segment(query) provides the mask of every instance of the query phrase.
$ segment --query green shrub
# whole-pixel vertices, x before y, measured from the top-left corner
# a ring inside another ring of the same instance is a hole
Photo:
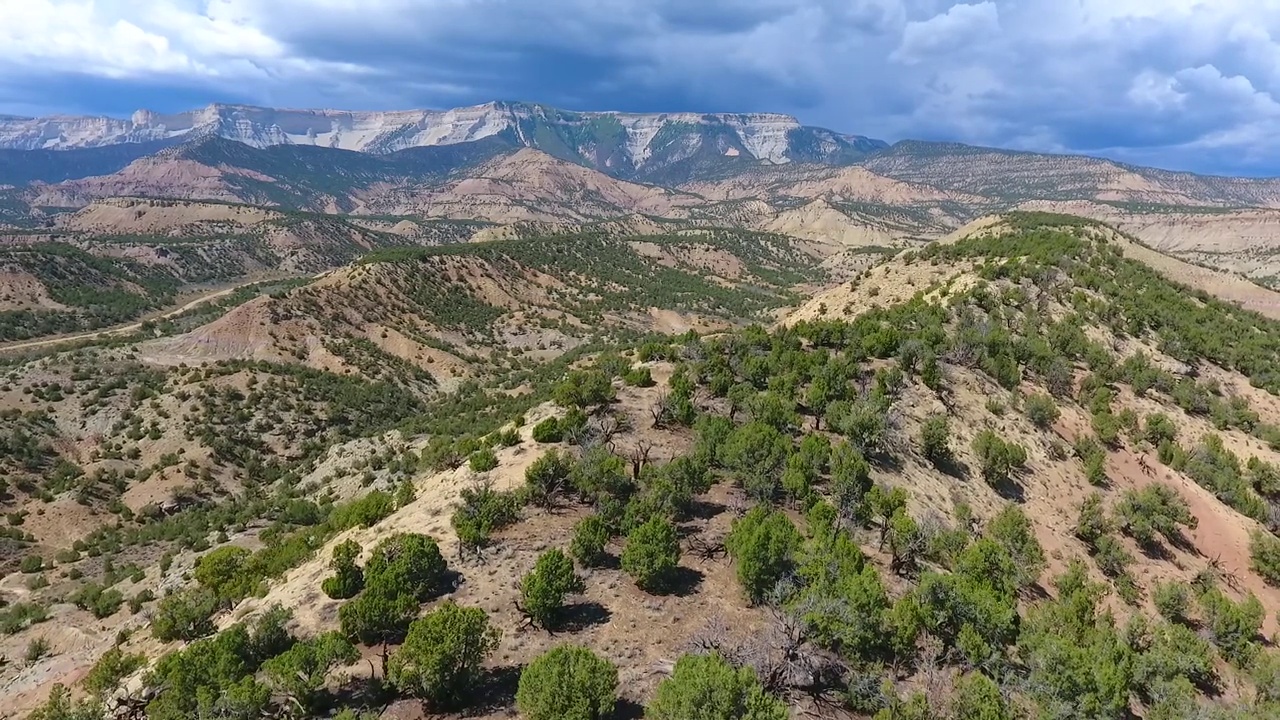
[[[957,559],[955,570],[951,574],[925,573],[913,594],[923,613],[923,627],[949,647],[960,649],[966,656],[989,655],[1012,641],[1016,631],[1017,571],[1012,560],[999,544],[988,538],[981,538],[964,550]]]
[[[43,636],[39,636],[29,641],[24,652],[23,659],[29,665],[37,662],[48,655],[51,650],[51,645],[47,638]]]
[[[1106,513],[1101,495],[1095,492],[1088,496],[1082,503],[1078,521],[1075,530],[1075,535],[1089,546],[1094,547],[1100,538],[1111,533],[1113,529],[1112,524]]]
[[[1153,604],[1162,617],[1171,622],[1183,622],[1187,620],[1192,597],[1191,591],[1188,585],[1178,580],[1156,583],[1152,595]]]
[[[1251,568],[1270,584],[1275,585],[1280,585],[1280,539],[1268,532],[1260,530],[1253,530],[1250,535]]]
[[[1138,585],[1136,580],[1131,573],[1126,571],[1119,574],[1113,578],[1113,584],[1119,597],[1127,604],[1135,608],[1139,606],[1142,600],[1143,596],[1141,589]]]
[[[874,485],[870,473],[870,466],[862,454],[848,442],[838,442],[833,446],[830,461],[830,478],[828,483],[832,501],[840,516],[846,520],[858,520],[865,510],[865,498]]]
[[[1224,657],[1239,667],[1248,667],[1259,649],[1256,639],[1260,631],[1265,615],[1265,611],[1260,601],[1251,593],[1242,601],[1238,603],[1232,601],[1215,588],[1202,593],[1199,599],[1205,628],[1214,644],[1218,647]]]
[[[416,496],[416,490],[412,480],[406,477],[398,486],[395,500],[397,509],[404,508],[413,502]]]
[[[609,498],[621,500],[635,491],[635,482],[628,473],[625,462],[605,447],[597,446],[585,450],[578,462],[572,464],[569,479],[569,483],[583,502],[598,503]]]
[[[1107,447],[1114,448],[1118,447],[1121,425],[1119,419],[1109,411],[1097,411],[1091,415],[1091,426],[1099,441]]]
[[[562,454],[553,448],[529,465],[525,472],[525,491],[529,502],[542,507],[550,507],[555,503],[557,495],[566,488],[573,469],[572,455]]]
[[[789,504],[794,507],[805,508],[818,498],[813,486],[818,477],[811,464],[797,452],[789,457],[781,479],[782,490]]]
[[[202,556],[195,564],[193,576],[201,586],[210,590],[221,599],[228,602],[238,600],[252,593],[260,581],[248,570],[253,553],[249,550],[242,547],[227,545],[211,551]]]
[[[873,660],[889,645],[888,609],[889,600],[879,573],[875,566],[867,562],[847,532],[840,530],[829,540],[816,542],[799,574],[809,582],[799,600],[801,606],[807,608],[804,617],[807,632],[814,641],[848,659]]]
[[[1045,566],[1045,558],[1043,550],[1035,536],[1034,527],[1021,508],[1015,505],[1008,505],[995,517],[991,520],[986,529],[986,534],[1004,549],[1014,563],[1019,587],[1029,587],[1035,583]]]
[[[115,588],[105,589],[99,584],[90,582],[83,586],[68,599],[79,608],[90,612],[99,619],[108,617],[116,613],[124,601],[122,593]]]
[[[1152,413],[1146,417],[1143,433],[1143,438],[1153,446],[1157,447],[1166,442],[1176,442],[1177,436],[1177,426],[1167,415],[1160,413]]]
[[[1106,448],[1095,438],[1087,435],[1082,434],[1075,442],[1073,446],[1073,450],[1076,456],[1087,466],[1091,460],[1096,460],[1100,465],[1104,463],[1107,456]],[[1103,484],[1100,482],[1095,482],[1091,476],[1090,479],[1091,483],[1096,485]]]
[[[1098,452],[1086,456],[1083,461],[1084,470],[1087,480],[1091,485],[1098,486],[1105,485],[1107,481],[1106,462],[1106,456],[1104,452]]]
[[[590,369],[570,372],[567,377],[554,388],[553,395],[555,402],[563,407],[574,407],[587,408],[612,402],[616,396],[611,379],[600,370]]]
[[[613,716],[619,675],[615,666],[585,647],[570,645],[563,645],[552,649],[532,661],[521,674],[516,695],[516,704],[522,715],[530,720],[604,720]]]
[[[725,447],[729,439],[735,432],[735,427],[732,421],[725,417],[717,415],[706,415],[699,418],[696,422],[695,430],[697,435],[693,452],[693,456],[713,468],[727,467]]]
[[[709,489],[710,475],[697,459],[682,456],[663,466],[650,466],[642,473],[640,492],[633,496],[628,504],[624,527],[629,529],[655,515],[675,520],[687,517],[693,503],[694,496]]]
[[[0,633],[8,635],[15,634],[30,626],[46,621],[49,617],[47,609],[41,605],[30,602],[18,602],[0,609]]]
[[[60,551],[55,556],[55,561],[60,565],[70,564],[79,560],[81,556],[80,552],[72,548],[68,548]]]
[[[982,476],[991,485],[998,485],[1009,482],[1013,473],[1023,468],[1027,460],[1026,450],[1021,446],[1004,440],[991,430],[983,430],[973,440],[972,447],[979,460]]]
[[[585,411],[577,405],[569,408],[559,422],[560,431],[565,438],[576,438],[585,428],[589,419]]]
[[[733,473],[735,478],[751,497],[763,502],[773,500],[780,487],[781,475],[791,451],[791,440],[773,426],[758,422],[751,422],[735,430],[717,450],[716,456]]]
[[[379,489],[368,493],[359,499],[351,502],[336,506],[330,518],[329,523],[335,531],[339,531],[355,527],[369,528],[388,516],[394,511],[396,506],[394,496]]]
[[[33,554],[23,557],[19,565],[20,572],[31,574],[39,572],[44,569],[44,559],[38,555]]]
[[[150,602],[155,599],[154,593],[149,589],[143,589],[128,600],[129,609],[131,614],[136,614],[141,611],[146,602]]]
[[[1133,557],[1115,537],[1110,535],[1103,535],[1094,544],[1094,558],[1101,572],[1111,578],[1116,578],[1125,575],[1129,566],[1133,561]]]
[[[1144,433],[1141,426],[1141,419],[1135,410],[1131,408],[1125,408],[1117,415],[1117,419],[1121,427],[1133,443],[1140,443],[1144,438]]]
[[[553,549],[540,554],[533,570],[524,576],[521,583],[521,595],[523,602],[523,609],[539,627],[551,628],[562,607],[566,595],[583,592],[585,588],[582,578],[576,574],[571,560],[561,550]]]
[[[419,601],[412,595],[402,591],[393,584],[368,585],[358,596],[340,606],[338,616],[342,634],[369,646],[381,644],[384,675],[387,663],[387,643],[401,639],[409,624],[419,611]]]
[[[428,614],[412,623],[405,641],[390,659],[387,678],[398,689],[426,701],[433,709],[450,710],[467,706],[473,699],[473,694],[479,686],[484,660],[497,648],[501,632],[490,625],[486,614],[481,608],[465,608],[447,600]]]
[[[772,511],[764,506],[757,506],[741,518],[735,520],[725,545],[735,560],[738,578],[752,605],[757,605],[764,601],[780,580],[789,574],[793,566],[793,554],[800,544],[801,538],[792,521],[784,513]]]
[[[147,683],[152,688],[164,688],[164,692],[156,693],[146,709],[146,715],[153,720],[181,720],[198,717],[214,697],[233,701],[232,707],[240,717],[252,717],[264,712],[270,701],[270,689],[252,677],[264,659],[285,651],[294,640],[283,628],[290,614],[275,605],[251,625],[238,622],[216,636],[195,641],[186,648],[163,655],[149,673]]]
[[[1157,534],[1172,542],[1182,542],[1181,527],[1196,528],[1197,521],[1186,502],[1175,489],[1165,484],[1156,483],[1137,490],[1126,491],[1115,509],[1121,530],[1141,544],[1148,545],[1153,543]]]
[[[353,540],[348,540],[335,546],[329,568],[335,573],[322,581],[322,591],[332,599],[349,599],[358,594],[364,587],[364,573],[356,563],[361,550],[360,545]]]
[[[592,515],[583,519],[576,524],[569,551],[578,562],[587,567],[597,567],[603,564],[607,557],[605,548],[610,538],[610,534],[607,524],[598,515]]]
[[[85,698],[77,700],[73,700],[71,692],[66,686],[60,683],[55,683],[51,688],[49,698],[44,704],[37,708],[28,716],[28,720],[98,720],[103,717],[103,709],[101,703],[95,698]]]
[[[829,406],[827,415],[829,427],[847,438],[850,443],[863,455],[869,457],[875,456],[885,450],[889,439],[888,410],[887,401],[880,398],[863,398],[855,402],[839,401],[833,403]]]
[[[407,594],[420,601],[429,599],[441,590],[447,566],[434,539],[426,535],[414,533],[396,533],[382,540],[373,548],[364,569],[366,587],[375,587],[392,595]]]
[[[212,617],[219,607],[219,600],[213,592],[205,589],[192,589],[173,594],[161,599],[157,606],[151,624],[153,634],[159,641],[166,642],[179,639],[189,642],[214,632]]]
[[[955,693],[951,702],[951,717],[955,720],[1014,720],[1014,715],[999,688],[991,679],[980,673],[968,673],[957,681]]]
[[[789,713],[785,703],[767,694],[749,668],[735,668],[717,654],[706,655],[684,655],[677,661],[672,676],[658,684],[653,700],[646,709],[645,717],[651,720],[787,720]]]
[[[814,474],[822,474],[826,472],[831,450],[831,442],[824,434],[807,434],[802,438],[796,455],[807,465]]]
[[[318,713],[323,710],[322,699],[327,677],[333,669],[351,664],[361,657],[356,647],[339,632],[328,632],[318,636],[295,643],[284,652],[268,659],[262,665],[262,670],[269,684],[282,694],[290,698],[309,714]]]
[[[86,691],[95,697],[102,698],[119,688],[121,680],[145,665],[146,657],[141,654],[126,654],[118,647],[113,647],[100,657],[81,682]]]
[[[1280,703],[1280,653],[1272,651],[1269,652],[1259,652],[1251,665],[1250,674],[1254,684],[1257,700],[1261,703],[1273,704]]]
[[[1273,499],[1280,495],[1280,468],[1257,457],[1251,457],[1246,465],[1250,483],[1256,492],[1265,497]]]
[[[650,369],[646,367],[637,367],[628,371],[623,377],[624,381],[630,386],[644,388],[653,387],[655,384]]]
[[[928,460],[936,465],[942,464],[948,461],[951,457],[949,420],[945,415],[935,414],[927,417],[921,427],[921,453]]]
[[[1147,647],[1138,657],[1134,669],[1134,683],[1144,696],[1149,697],[1164,684],[1183,678],[1199,687],[1213,687],[1215,678],[1213,646],[1184,625],[1164,623],[1153,630]]]
[[[1175,462],[1171,466],[1184,472],[1198,484],[1214,493],[1219,500],[1239,512],[1260,522],[1268,521],[1268,504],[1259,496],[1242,470],[1240,459],[1224,445],[1221,437],[1211,434],[1205,436],[1201,444],[1183,458],[1174,457]],[[1183,466],[1178,468],[1179,459]]]
[[[650,592],[663,589],[673,578],[679,562],[680,548],[675,527],[664,518],[656,516],[632,530],[628,537],[621,559],[622,569],[632,577],[640,588]]]
[[[1055,401],[1052,396],[1045,394],[1033,394],[1025,398],[1023,408],[1029,420],[1038,428],[1046,429],[1052,426],[1059,418],[1060,412]]]
[[[482,448],[473,452],[470,456],[468,462],[470,468],[473,472],[480,473],[489,471],[497,467],[498,461],[496,456],[492,449],[488,448]]]
[[[534,426],[532,432],[532,438],[539,443],[558,443],[562,441],[563,437],[563,433],[559,419],[555,417],[549,417]]]
[[[515,522],[519,518],[520,500],[514,493],[506,493],[493,490],[491,484],[486,482],[465,488],[460,493],[461,501],[451,518],[451,523],[463,548],[477,550],[485,546],[493,533]]]

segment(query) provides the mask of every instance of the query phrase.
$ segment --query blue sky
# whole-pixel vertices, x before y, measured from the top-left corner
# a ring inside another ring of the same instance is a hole
[[[0,2],[0,113],[27,115],[58,113],[127,115],[138,107],[170,112],[218,102],[355,109],[450,107],[498,99],[538,101],[577,110],[787,112],[810,124],[894,141],[906,138],[957,141],[1019,149],[1096,154],[1141,164],[1218,173],[1280,176],[1280,0],[836,0],[28,0]]]

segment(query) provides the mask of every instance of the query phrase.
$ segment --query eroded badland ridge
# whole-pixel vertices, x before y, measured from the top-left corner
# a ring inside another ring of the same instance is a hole
[[[8,523],[0,541],[0,717],[75,718],[443,717],[606,718],[1280,718],[1280,512],[1280,294],[1271,290],[1280,185],[1135,168],[1103,160],[910,142],[890,146],[769,115],[630,116],[498,103],[437,113],[337,113],[220,106],[178,116],[0,119],[0,502]]]

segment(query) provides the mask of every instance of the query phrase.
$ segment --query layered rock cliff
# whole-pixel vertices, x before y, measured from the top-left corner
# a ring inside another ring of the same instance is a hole
[[[328,110],[286,110],[238,105],[215,105],[188,112],[167,115],[140,109],[130,119],[60,116],[40,118],[0,117],[0,149],[24,150],[89,148],[177,139],[199,134],[212,134],[259,148],[277,145],[307,145],[383,154],[411,148],[467,143],[500,135],[514,146],[535,147],[566,159],[577,160],[620,175],[639,173],[646,168],[666,169],[683,164],[705,165],[698,157],[716,157],[730,164],[748,161],[782,164],[794,161],[844,163],[886,146],[880,141],[803,126],[793,117],[776,114],[645,114],[602,112],[570,112],[535,104],[495,102],[477,106],[438,111],[355,112]]]

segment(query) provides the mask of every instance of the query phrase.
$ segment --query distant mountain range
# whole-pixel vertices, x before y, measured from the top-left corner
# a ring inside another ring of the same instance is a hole
[[[847,164],[888,146],[882,141],[802,125],[793,117],[775,114],[648,114],[565,111],[538,104],[497,102],[477,106],[438,111],[353,112],[325,110],[287,110],[235,105],[212,105],[204,109],[168,115],[141,110],[128,119],[59,116],[40,118],[0,117],[0,150],[57,151],[97,149],[98,153],[82,155],[85,168],[134,154],[134,159],[165,145],[213,135],[260,149],[282,145],[314,147],[387,155],[408,149],[460,145],[484,141],[488,147],[512,149],[528,147],[623,178],[669,182],[759,163],[774,164],[798,163]],[[65,172],[52,171],[42,180],[68,179]],[[129,150],[106,153],[101,149],[125,145]],[[54,160],[47,154],[39,157],[44,163]]]
[[[1280,208],[1280,180],[1218,177],[1144,168],[1093,157],[1009,151],[950,143],[904,141],[895,144],[803,125],[789,116],[773,114],[648,114],[565,111],[538,104],[496,102],[444,111],[351,112],[220,105],[168,116],[140,110],[130,119],[71,117],[23,118],[0,116],[0,223],[50,226],[50,214],[114,197],[142,197],[233,202],[315,212],[509,223],[585,224],[614,221],[748,227],[824,241],[878,243],[894,238],[937,237],[976,217],[1033,203],[1087,202],[1126,212],[1215,211],[1236,208]]]

